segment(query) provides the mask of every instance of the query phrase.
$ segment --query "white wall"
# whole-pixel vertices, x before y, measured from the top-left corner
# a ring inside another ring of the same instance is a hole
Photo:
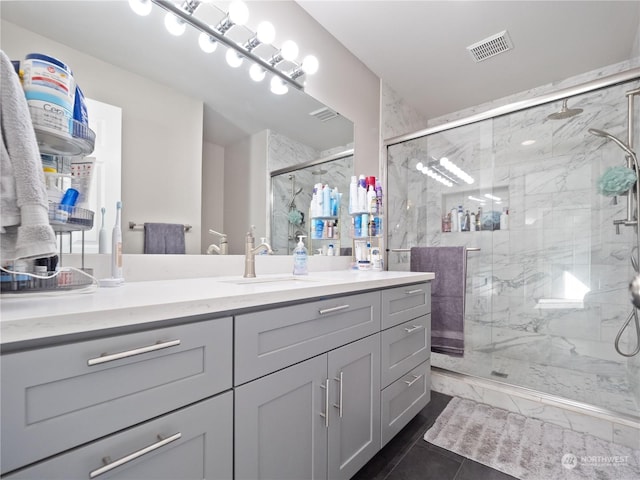
[[[220,237],[209,233],[209,228],[224,234],[224,158],[225,152],[223,147],[209,142],[203,142],[203,149],[202,176],[202,230],[201,253],[206,253],[208,246],[212,243],[220,244]]]
[[[255,235],[256,239],[266,235],[266,222],[269,210],[269,205],[267,201],[267,178],[265,174],[267,166],[267,130],[240,141],[225,149],[224,188],[224,231],[228,236],[230,254],[244,254],[245,236],[251,226],[255,224]]]
[[[187,253],[200,253],[202,142],[203,107],[202,102],[65,46],[6,22],[1,22],[0,46],[11,59],[22,59],[29,52],[42,52],[60,59],[70,66],[78,83],[87,97],[122,108],[123,117],[122,160],[123,244],[125,253],[142,253],[143,235],[142,231],[131,231],[127,228],[128,222],[171,222],[189,224],[194,227],[186,236]],[[109,213],[113,215],[114,205]]]
[[[277,34],[275,44],[280,45],[285,39],[294,39],[300,48],[300,56],[312,54],[319,58],[320,68],[316,75],[308,76],[305,91],[312,96],[354,122],[355,126],[354,149],[355,147],[354,171],[373,174],[380,171],[379,159],[380,137],[380,85],[379,78],[320,25],[298,4],[290,1],[248,1],[250,12],[249,27],[254,29],[261,20],[268,19],[274,24]]]

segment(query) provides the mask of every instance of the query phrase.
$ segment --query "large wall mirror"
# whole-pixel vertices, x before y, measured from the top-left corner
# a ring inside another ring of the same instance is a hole
[[[173,37],[164,28],[165,11],[154,5],[149,17],[136,16],[125,1],[3,1],[0,11],[2,49],[14,60],[32,52],[45,53],[65,61],[72,69],[86,97],[122,108],[122,192],[125,253],[142,253],[142,233],[127,230],[128,222],[167,222],[188,224],[194,226],[186,236],[187,253],[205,253],[208,245],[218,240],[207,232],[212,229],[228,234],[230,254],[244,253],[243,237],[250,225],[256,225],[256,237],[267,236],[272,230],[270,192],[271,171],[302,163],[308,159],[322,159],[353,147],[353,122],[292,86],[286,95],[273,95],[269,89],[269,76],[261,83],[255,83],[249,76],[250,62],[246,59],[239,68],[231,68],[225,61],[225,47],[220,44],[214,53],[205,53],[198,46],[199,33],[189,26],[181,37]],[[194,15],[204,22],[215,26],[226,12],[229,2],[203,2]],[[277,20],[268,17],[268,2],[248,2],[251,17],[248,25],[254,32],[260,20],[270,20],[278,30]],[[274,45],[260,45],[253,53],[264,58],[273,54],[285,39],[276,35]],[[247,27],[235,26],[227,33],[234,41],[245,42],[249,33]],[[352,162],[333,164],[339,175],[348,178],[352,173]]]

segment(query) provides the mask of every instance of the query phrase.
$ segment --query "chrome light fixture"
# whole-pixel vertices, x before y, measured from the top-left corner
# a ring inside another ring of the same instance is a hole
[[[180,17],[170,12],[165,15],[164,23],[166,28],[171,35],[178,36],[184,34],[186,27],[185,21]],[[192,15],[201,3],[199,0],[185,0],[179,9],[190,15]]]
[[[198,44],[205,53],[213,53],[217,48],[217,44],[221,43],[228,48],[225,57],[228,64],[233,67],[239,67],[245,58],[253,62],[249,70],[250,77],[257,83],[265,79],[267,72],[273,74],[270,84],[272,92],[279,95],[287,93],[289,85],[302,91],[304,86],[296,81],[299,77],[316,73],[319,67],[318,59],[312,55],[307,55],[300,65],[296,61],[299,51],[297,44],[290,40],[285,41],[280,49],[269,58],[264,59],[252,52],[260,45],[271,45],[275,37],[275,29],[270,22],[263,22],[258,25],[256,33],[252,32],[248,39],[242,43],[237,43],[225,35],[234,25],[245,25],[249,16],[249,10],[242,0],[234,0],[229,6],[229,10],[216,26],[206,24],[193,15],[200,4],[209,0],[184,0],[181,4],[168,0],[128,0],[131,7],[138,15],[149,15],[153,3],[166,11],[165,25],[171,34],[178,36],[184,34],[187,23],[200,32]]]

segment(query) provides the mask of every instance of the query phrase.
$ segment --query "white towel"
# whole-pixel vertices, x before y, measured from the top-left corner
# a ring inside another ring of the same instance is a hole
[[[1,129],[0,154],[0,261],[5,261],[24,258],[37,258],[48,257],[56,254],[56,244],[55,233],[49,224],[47,195],[40,155],[25,96],[10,59],[0,49],[0,125]]]

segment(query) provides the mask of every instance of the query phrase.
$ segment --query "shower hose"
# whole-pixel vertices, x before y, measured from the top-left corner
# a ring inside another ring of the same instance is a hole
[[[625,357],[632,357],[640,353],[640,324],[638,314],[638,308],[634,306],[626,321],[617,334],[614,344],[616,351],[621,355]],[[632,158],[637,178],[635,188],[636,210],[636,237],[637,245],[632,249],[630,257],[632,265],[637,275],[640,274],[639,264],[636,255],[640,256],[640,192],[638,187],[640,183],[640,171],[638,165],[637,157]],[[624,332],[630,324],[634,319],[636,336],[636,345],[634,351],[627,353],[623,352],[620,347],[620,340]],[[629,195],[634,194],[630,190]]]

